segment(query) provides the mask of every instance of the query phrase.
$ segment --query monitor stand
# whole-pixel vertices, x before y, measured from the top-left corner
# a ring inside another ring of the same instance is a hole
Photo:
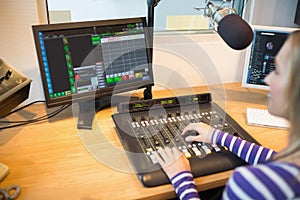
[[[83,129],[92,130],[92,126],[94,118],[96,112],[108,107],[115,106],[119,103],[121,102],[125,102],[137,100],[140,100],[140,98],[136,96],[130,96],[132,97],[119,95],[114,95],[113,97],[109,96],[104,96],[95,100],[91,100],[83,101],[79,102],[79,109],[78,118],[77,129]],[[144,99],[152,99],[152,90],[151,85],[144,90]]]

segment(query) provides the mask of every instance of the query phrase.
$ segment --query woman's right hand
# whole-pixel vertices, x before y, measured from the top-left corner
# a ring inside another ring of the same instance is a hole
[[[192,142],[194,141],[198,142],[211,143],[212,137],[212,135],[215,129],[210,126],[207,124],[201,122],[199,123],[191,123],[183,129],[182,135],[184,136],[186,134],[190,131],[195,131],[199,134],[195,136],[192,136],[194,135],[188,136],[184,139],[188,142]]]
[[[191,171],[190,164],[188,160],[182,152],[177,149],[178,148],[173,147],[171,148],[167,147],[163,149],[159,149],[158,151],[154,151],[153,154],[156,158],[158,162],[169,178],[170,180],[177,174],[184,171]]]

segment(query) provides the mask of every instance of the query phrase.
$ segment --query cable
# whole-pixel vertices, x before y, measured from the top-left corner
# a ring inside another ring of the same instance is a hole
[[[43,116],[29,120],[21,121],[0,121],[0,123],[21,123],[34,122],[43,120],[48,119],[54,116],[60,112],[68,107],[70,105],[65,105],[63,106],[57,110],[56,110],[49,114],[47,114]]]
[[[44,115],[33,119],[22,121],[0,121],[0,123],[15,123],[15,125],[6,126],[4,127],[0,127],[0,130],[11,128],[12,128],[29,124],[34,123],[40,122],[51,118],[55,116],[70,106],[72,104],[67,104],[69,105],[64,105],[58,109],[49,114]],[[12,111],[9,115],[20,110],[25,108],[35,103],[42,102],[40,101],[36,101],[29,104],[17,109],[17,110]]]
[[[46,101],[42,100],[38,100],[36,101],[35,101],[23,106],[12,111],[8,114],[4,117],[6,117],[16,112],[18,112],[18,111],[23,109],[36,103],[43,103]]]

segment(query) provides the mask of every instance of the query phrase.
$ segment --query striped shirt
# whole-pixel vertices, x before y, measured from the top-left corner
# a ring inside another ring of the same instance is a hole
[[[248,142],[239,138],[222,131],[216,130],[213,134],[212,143],[224,146],[247,162],[253,165],[239,167],[235,169],[227,183],[223,193],[223,199],[270,199],[291,199],[300,198],[300,166],[284,162],[265,162],[277,153],[272,150],[268,149],[256,144]],[[184,184],[184,182],[188,181],[187,177],[190,172],[181,172],[174,177],[171,181],[179,198],[182,199],[189,199],[188,192],[190,188],[195,188],[194,182],[189,184],[190,187],[179,188],[178,186]],[[197,193],[193,190],[189,191],[195,199]],[[173,182],[174,178],[176,180],[175,185]]]
[[[199,199],[198,192],[196,189],[195,183],[194,182],[192,173],[189,171],[183,171],[178,174],[171,179],[171,183],[172,183],[175,189],[175,191],[178,197],[181,199],[187,200],[187,199],[191,200],[195,199],[195,200]]]

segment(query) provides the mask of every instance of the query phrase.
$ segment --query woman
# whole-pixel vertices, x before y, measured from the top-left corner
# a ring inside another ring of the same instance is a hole
[[[197,131],[199,135],[185,137],[188,142],[194,141],[219,144],[225,146],[234,153],[252,165],[235,168],[224,189],[222,199],[291,199],[300,198],[300,31],[293,32],[283,46],[276,57],[275,62],[275,69],[265,78],[265,82],[270,86],[268,101],[268,110],[271,114],[289,119],[291,125],[288,145],[284,150],[278,153],[266,148],[245,141],[221,131],[214,129],[203,123],[192,123],[183,130],[183,135],[192,130]],[[186,199],[199,198],[191,172],[189,162],[182,153],[175,148],[165,148],[155,153],[157,159],[171,181],[179,198]]]

